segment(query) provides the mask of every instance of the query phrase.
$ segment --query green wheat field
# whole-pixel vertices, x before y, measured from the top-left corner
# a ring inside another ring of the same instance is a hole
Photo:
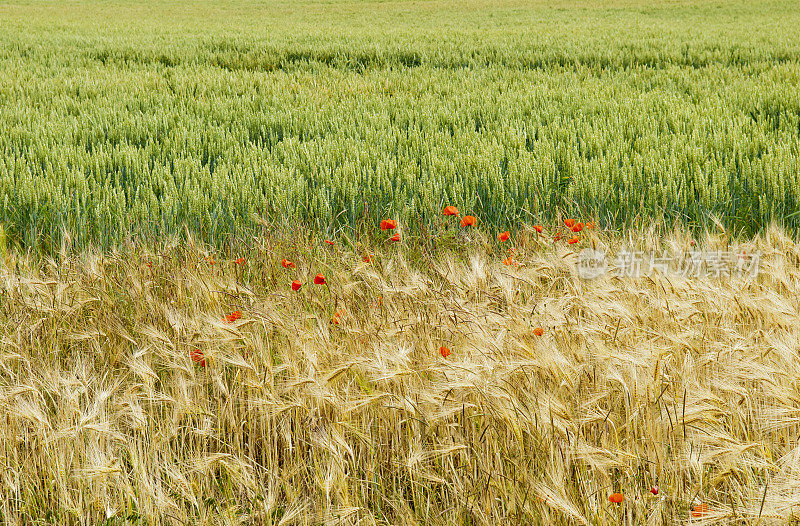
[[[13,243],[49,249],[67,228],[76,243],[109,246],[129,236],[175,234],[187,227],[207,242],[219,244],[234,236],[246,238],[258,224],[255,215],[276,227],[301,222],[331,234],[393,213],[421,227],[430,225],[446,203],[471,210],[499,228],[556,216],[555,209],[594,215],[603,225],[619,226],[650,218],[703,226],[712,213],[737,232],[753,233],[776,218],[794,228],[800,223],[800,97],[800,13],[795,2],[319,2],[16,2],[0,4],[0,220]]]
[[[800,524],[800,17],[797,1],[281,0],[9,0],[0,9],[0,524],[557,525]],[[580,277],[575,269],[589,248],[615,256],[625,251],[760,256],[759,273]]]

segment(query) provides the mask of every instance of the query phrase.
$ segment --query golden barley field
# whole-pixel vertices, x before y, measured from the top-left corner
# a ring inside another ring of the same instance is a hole
[[[194,242],[166,242],[156,250],[130,245],[111,251],[71,251],[67,245],[51,259],[36,260],[15,251],[6,252],[0,268],[0,434],[3,450],[0,473],[0,514],[4,524],[654,524],[776,524],[796,521],[800,482],[799,243],[777,226],[754,238],[739,242],[721,228],[693,240],[684,230],[616,233],[595,228],[582,231],[582,245],[600,250],[743,251],[762,252],[758,275],[651,274],[634,277],[605,274],[593,280],[575,275],[580,248],[551,238],[563,225],[545,225],[542,234],[526,227],[502,242],[478,224],[413,243],[401,223],[402,242],[390,241],[391,228],[368,239],[261,236],[227,256]]]

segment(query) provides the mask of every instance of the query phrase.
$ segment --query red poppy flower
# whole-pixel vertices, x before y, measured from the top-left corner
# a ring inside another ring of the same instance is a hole
[[[337,325],[339,324],[339,320],[338,317],[334,316],[335,317],[332,317],[330,321],[331,323],[332,324]]]
[[[399,233],[395,233],[390,239],[392,241],[400,241],[400,237]]]
[[[299,281],[299,280],[295,280],[291,282],[291,287],[293,291],[298,291],[302,286],[302,282]]]
[[[153,264],[152,261],[148,261],[147,260],[146,265],[148,268],[153,268]]]
[[[582,222],[578,222],[571,228],[572,232],[579,232],[583,229],[584,225]]]
[[[365,263],[372,263],[374,260],[374,256],[368,254],[364,256],[362,258]]]
[[[326,285],[326,280],[323,274],[319,273],[314,277],[314,283],[317,285]]]
[[[510,233],[507,231],[499,234],[498,235],[498,239],[500,242],[504,242],[510,239]]]
[[[236,258],[235,263],[239,265],[243,265],[246,263],[246,259],[243,257],[241,257],[237,259]]]
[[[334,245],[334,242],[326,239],[325,241],[324,239],[324,242],[330,245]]]
[[[440,355],[445,358],[446,358],[451,354],[451,350],[448,347],[444,346],[440,346],[439,351]]]
[[[659,491],[659,486],[657,485],[653,485],[650,490],[650,492],[654,495],[658,495]]]
[[[591,222],[587,222],[585,226],[589,229],[593,229],[596,228],[596,223],[593,221],[589,221]]]
[[[392,230],[396,228],[397,227],[397,223],[396,221],[392,219],[387,219],[389,220],[382,220],[380,224],[380,225],[381,230]]]
[[[190,352],[190,356],[192,360],[202,367],[206,367],[206,361],[203,352],[198,349],[195,349]]]
[[[284,259],[281,260],[281,265],[285,268],[296,268],[296,264],[284,258]]]
[[[208,257],[206,258],[209,265],[213,265],[215,264],[215,260],[213,259],[214,258]]]
[[[613,493],[609,495],[609,500],[613,503],[619,504],[623,502],[624,500],[624,495],[620,493]]]
[[[697,243],[695,240],[691,240],[690,243],[691,246],[694,247],[698,244]]]
[[[702,517],[708,514],[709,508],[706,503],[701,503],[693,506],[691,514],[693,518],[697,518]]]
[[[543,226],[541,225],[534,225],[533,228],[536,232],[541,234],[543,231]]]
[[[579,242],[580,240],[578,236],[576,235],[569,239],[568,242],[570,244],[575,244]]]
[[[571,219],[566,219],[565,218],[564,223],[568,228],[572,228],[573,227],[575,223],[575,219],[573,219],[569,218]]]
[[[228,323],[232,323],[236,321],[242,317],[242,312],[238,310],[237,310],[226,316],[226,320]]]
[[[537,336],[542,336],[544,331],[541,327],[538,327],[533,330],[533,334]]]
[[[561,232],[558,232],[554,235],[553,240],[555,241],[559,241],[561,238],[562,240],[562,234]]]
[[[520,264],[514,260],[513,256],[509,256],[509,257],[504,260],[503,259],[503,264],[507,266],[517,266]]]
[[[472,226],[476,226],[477,224],[477,220],[474,216],[468,215],[461,220],[460,225],[462,227]]]
[[[459,213],[456,207],[452,206],[446,206],[443,211],[443,215],[448,216],[457,216],[460,214]]]

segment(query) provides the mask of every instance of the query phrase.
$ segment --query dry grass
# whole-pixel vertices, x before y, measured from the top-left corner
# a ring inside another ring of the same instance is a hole
[[[790,521],[800,500],[799,285],[800,246],[776,228],[753,242],[764,252],[759,278],[694,279],[662,278],[580,280],[573,272],[574,248],[543,248],[529,236],[517,239],[521,269],[505,267],[498,246],[479,236],[426,256],[395,246],[378,247],[375,265],[363,264],[360,251],[323,245],[310,249],[263,240],[247,252],[248,264],[238,267],[219,258],[210,266],[202,249],[188,245],[167,247],[157,255],[132,249],[113,255],[85,254],[37,264],[11,252],[0,269],[0,424],[0,523],[97,523],[109,517],[149,523],[364,524],[667,524],[692,520],[761,524]],[[678,252],[688,248],[688,236],[675,232],[658,241]],[[591,243],[620,247],[620,236],[589,235]],[[691,518],[690,504],[702,501],[710,507],[707,517]],[[207,356],[207,368],[195,364],[188,354],[198,347]],[[326,273],[330,289],[309,284],[317,271]],[[726,243],[720,234],[700,241],[705,250]],[[232,325],[222,321],[223,315],[239,308],[245,315]],[[297,270],[284,270],[278,263],[283,256],[297,261]],[[287,286],[296,275],[307,284],[297,294]],[[627,495],[622,506],[607,501],[613,490]],[[437,353],[441,344],[454,350],[446,360]],[[344,311],[338,326],[329,321],[336,311]],[[656,482],[662,490],[657,497],[648,492]]]

